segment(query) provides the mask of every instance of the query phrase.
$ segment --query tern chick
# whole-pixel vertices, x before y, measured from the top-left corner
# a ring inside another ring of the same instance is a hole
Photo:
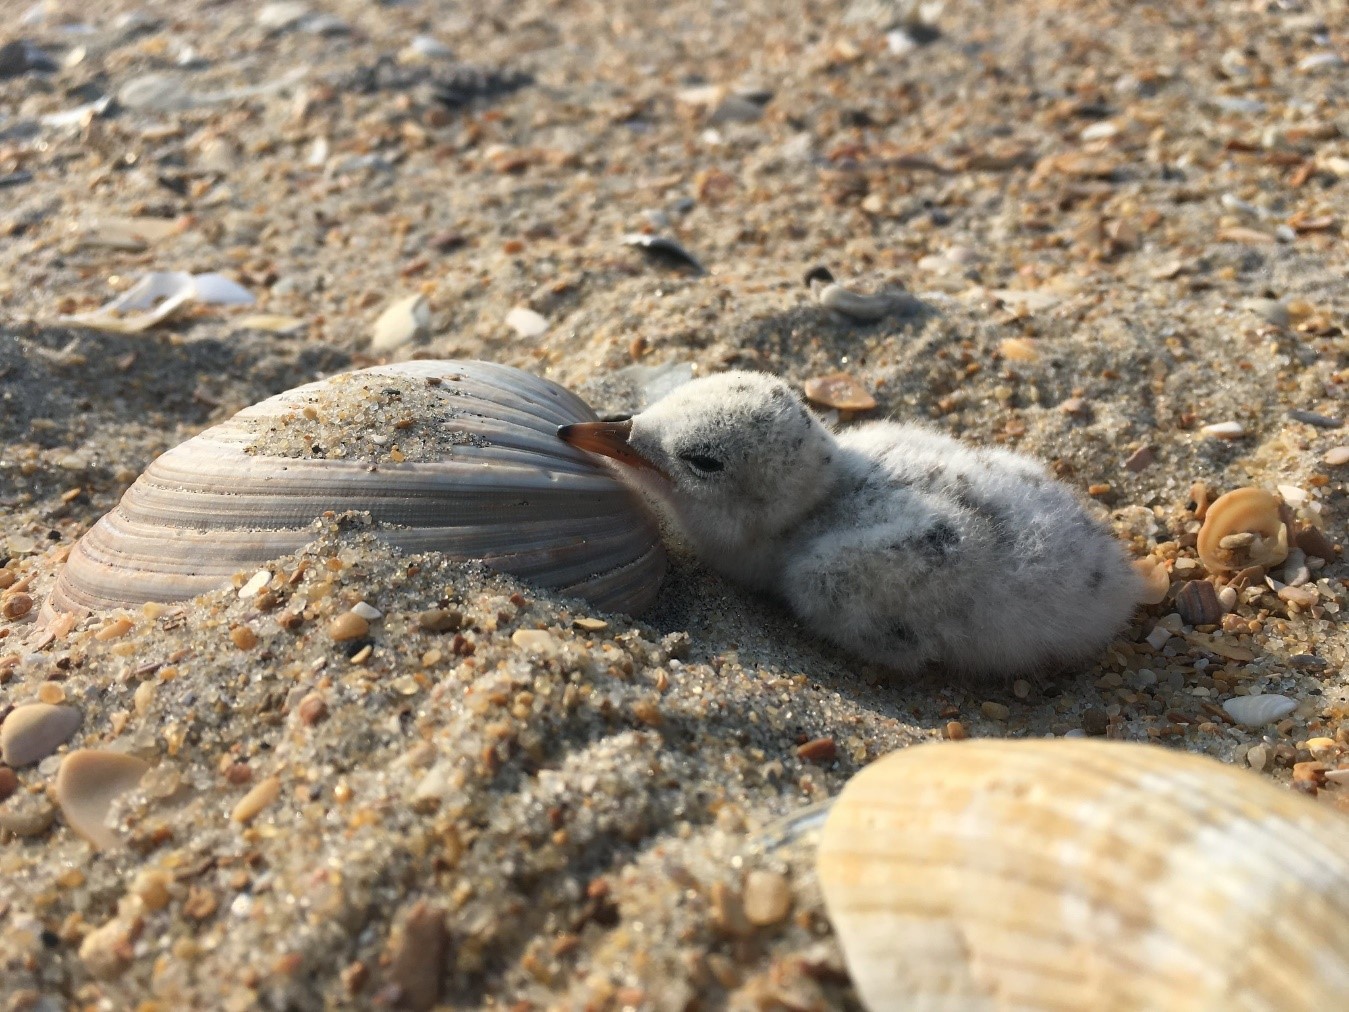
[[[560,427],[559,436],[571,445],[614,459],[622,476],[666,514],[704,563],[735,581],[779,596],[815,632],[865,660],[906,674],[926,669],[993,678],[1052,669],[1092,659],[1119,631],[1140,599],[1140,584],[1119,542],[1034,460],[1005,450],[974,447],[922,427],[879,421],[834,434],[784,382],[767,374],[734,371],[692,381],[628,421],[583,423]]]

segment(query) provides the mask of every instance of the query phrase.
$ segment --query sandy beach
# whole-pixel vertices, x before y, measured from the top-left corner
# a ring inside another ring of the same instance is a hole
[[[1213,756],[1349,814],[1349,735],[1349,569],[1343,560],[1349,354],[1349,7],[1341,0],[1278,4],[778,2],[287,2],[10,0],[0,31],[0,720],[32,702],[74,708],[79,724],[23,763],[0,765],[0,1009],[819,1009],[860,1008],[818,893],[811,835],[785,828],[895,748],[943,738],[1106,737]],[[317,518],[309,546],[268,563],[268,599],[239,595],[254,569],[194,600],[40,622],[44,602],[74,545],[159,454],[269,395],[346,370],[416,358],[492,360],[574,389],[601,414],[634,411],[682,380],[731,368],[770,370],[796,385],[846,372],[877,404],[861,413],[815,404],[837,426],[890,417],[1036,456],[1108,523],[1165,588],[1089,669],[993,684],[899,681],[820,642],[780,605],[721,580],[675,543],[655,606],[631,618],[465,563],[387,548],[357,515]],[[1241,580],[1206,569],[1195,547],[1206,504],[1242,486],[1274,491],[1285,505],[1297,553]],[[115,845],[97,850],[70,826],[55,785],[65,754],[100,749],[143,762],[145,774],[111,806]],[[97,310],[155,272],[220,275],[234,287],[206,288],[140,330]],[[803,276],[822,264],[849,290],[892,298],[879,320],[857,320],[819,304]],[[1276,721],[1247,727],[1223,704],[1263,693],[1292,702]],[[1206,580],[1227,597],[1218,613],[1200,615],[1185,587]],[[334,624],[360,601],[378,613],[357,638]],[[676,243],[695,263],[632,242],[634,235]]]

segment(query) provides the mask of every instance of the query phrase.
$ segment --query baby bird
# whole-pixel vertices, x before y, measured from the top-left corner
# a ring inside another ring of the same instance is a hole
[[[1005,450],[969,446],[938,432],[914,425],[878,421],[834,434],[780,379],[761,373],[734,371],[692,381],[628,421],[569,424],[558,429],[564,442],[618,461],[620,473],[672,521],[704,563],[741,584],[777,595],[815,632],[861,658],[904,674],[934,668],[957,675],[998,679],[1088,661],[1117,634],[1140,599],[1140,584],[1119,542],[1034,460]]]

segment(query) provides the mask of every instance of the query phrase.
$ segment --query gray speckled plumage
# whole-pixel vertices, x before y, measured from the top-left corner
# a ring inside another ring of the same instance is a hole
[[[974,447],[923,427],[878,421],[834,435],[784,382],[763,373],[731,372],[691,382],[632,419],[626,446],[654,467],[621,469],[668,515],[704,562],[734,580],[780,596],[812,630],[864,659],[906,674],[934,666],[953,674],[997,678],[1088,661],[1120,631],[1139,599],[1139,583],[1118,541],[1082,508],[1075,495],[1033,460],[1009,451]]]

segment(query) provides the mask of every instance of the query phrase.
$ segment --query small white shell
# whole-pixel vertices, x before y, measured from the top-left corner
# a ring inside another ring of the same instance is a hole
[[[901,750],[865,769],[845,787],[822,830],[818,866],[825,903],[861,999],[870,1010],[1206,1010],[1211,1009],[1324,1010],[1349,1006],[1349,820],[1323,806],[1214,760],[1146,745],[1084,740],[981,740],[923,745]]]
[[[633,494],[601,463],[555,437],[558,425],[597,419],[586,403],[554,383],[516,369],[484,362],[413,361],[345,374],[294,389],[259,403],[160,456],[128,490],[118,507],[99,521],[74,548],[48,603],[57,611],[137,606],[145,601],[179,601],[226,585],[236,572],[252,573],[271,559],[296,551],[313,539],[311,523],[327,512],[368,511],[380,539],[410,551],[438,551],[457,559],[479,559],[498,569],[587,600],[604,609],[639,612],[653,601],[666,563],[656,524]],[[382,395],[407,406],[409,428],[369,431],[363,412]],[[416,455],[395,454],[394,441],[411,439],[423,447]],[[329,445],[309,447],[308,430],[323,431]]]
[[[1233,697],[1223,703],[1223,708],[1234,721],[1246,727],[1261,727],[1278,721],[1292,713],[1297,708],[1297,702],[1289,697],[1278,694],[1260,694]]]
[[[891,295],[885,293],[869,294],[855,292],[837,283],[814,286],[817,301],[824,307],[860,322],[873,322],[881,319],[895,310],[897,303]]]

